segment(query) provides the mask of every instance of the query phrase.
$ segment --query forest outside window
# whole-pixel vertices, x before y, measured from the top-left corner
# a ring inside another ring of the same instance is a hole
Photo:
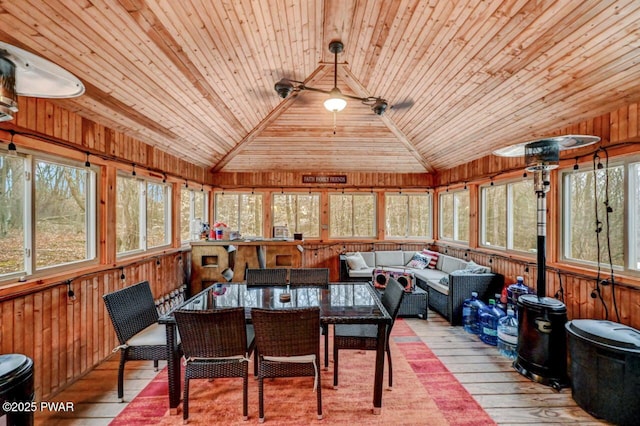
[[[459,191],[445,192],[440,194],[439,199],[439,214],[440,224],[439,228],[440,238],[457,242],[468,243],[469,239],[469,190],[461,190]]]
[[[289,230],[289,234],[297,233],[301,233],[305,239],[320,237],[320,195],[316,193],[281,193],[279,194],[273,194],[272,209],[273,226],[285,226]]]
[[[387,238],[411,238],[430,239],[432,234],[431,229],[432,220],[431,215],[432,204],[430,194],[401,194],[385,193],[385,232]]]
[[[601,267],[608,268],[610,264],[615,268],[625,267],[625,245],[629,243],[637,248],[637,240],[630,239],[626,242],[624,229],[625,203],[625,165],[615,165],[608,168],[592,170],[566,171],[563,175],[563,251],[564,259]],[[629,209],[637,211],[638,198],[637,193],[629,193]],[[630,268],[638,269],[637,257]],[[633,164],[628,170],[634,171]],[[635,176],[631,181],[639,179]]]
[[[375,238],[376,234],[376,198],[374,194],[350,194],[338,193],[336,194],[329,194],[330,227],[330,238]]]
[[[2,256],[0,264],[0,279],[32,275],[42,270],[96,259],[96,229],[96,173],[93,168],[51,157],[35,155],[10,155],[0,151],[0,241]]]
[[[262,194],[247,193],[218,193],[215,197],[215,209],[214,222],[221,222],[227,225],[229,231],[238,231],[244,238],[259,237],[263,237],[263,198]]]
[[[521,181],[481,187],[481,232],[480,239],[481,245],[492,248],[503,249],[535,253],[537,241],[536,224],[536,198],[532,179]]]
[[[116,185],[117,200],[116,213],[116,250],[118,255],[126,255],[170,244],[171,232],[171,195],[170,185],[118,173]]]
[[[208,221],[208,192],[201,189],[193,189],[183,186],[181,190],[180,223],[181,242],[186,242],[199,239],[201,230],[201,224]]]

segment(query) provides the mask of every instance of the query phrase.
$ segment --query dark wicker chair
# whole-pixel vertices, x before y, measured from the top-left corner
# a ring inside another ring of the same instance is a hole
[[[183,420],[187,421],[189,413],[189,379],[201,379],[238,377],[243,379],[243,414],[244,420],[248,420],[248,358],[253,350],[254,340],[253,326],[246,325],[244,307],[213,310],[179,310],[174,313],[177,326],[181,337],[183,351],[186,362],[184,385],[183,408]]]
[[[334,388],[338,387],[339,350],[344,349],[367,350],[376,350],[377,342],[377,325],[373,324],[336,324],[334,327],[334,343],[333,347],[334,369]],[[392,364],[389,344],[390,334],[404,296],[404,288],[395,278],[390,278],[387,284],[383,295],[381,301],[387,311],[392,318],[392,323],[387,327],[386,334],[385,351],[387,356],[389,371],[389,388],[391,388],[393,383],[392,376]]]
[[[253,324],[255,329],[256,347],[256,361],[258,361],[259,400],[259,421],[264,423],[264,378],[310,376],[315,377],[314,387],[317,394],[317,411],[318,419],[322,419],[321,378],[318,365],[320,348],[320,316],[318,307],[308,308],[277,310],[254,308],[251,312]],[[291,409],[291,407],[280,407],[280,409]]]
[[[246,282],[248,286],[255,285],[255,286],[266,285],[287,285],[287,268],[260,268],[258,269],[247,269],[246,274]]]
[[[153,296],[148,282],[144,281],[102,296],[119,341],[120,359],[118,375],[118,398],[122,403],[123,397],[124,366],[127,360],[153,360],[157,372],[158,360],[167,360],[166,327],[157,323],[159,317]]]
[[[329,276],[330,272],[328,268],[294,268],[289,271],[290,274],[289,281],[290,286],[315,286],[328,287],[329,283]],[[324,336],[324,363],[325,369],[328,369],[329,361],[329,332],[328,325],[322,325],[322,333]]]
[[[289,282],[290,285],[313,286],[328,286],[329,282],[329,268],[293,268],[288,272],[290,273]]]

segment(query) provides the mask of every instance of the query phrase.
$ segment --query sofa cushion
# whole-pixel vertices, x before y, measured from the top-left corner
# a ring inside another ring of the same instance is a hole
[[[441,278],[449,275],[438,270],[426,268],[422,270],[415,269],[411,269],[412,273],[418,278],[425,282],[434,281],[438,282]]]
[[[366,278],[366,280],[371,280],[373,273],[374,268],[364,268],[366,269],[361,269],[357,270],[349,269],[348,273],[349,277],[356,278]]]
[[[404,265],[404,259],[402,251],[375,251],[375,266],[400,266]]]
[[[441,263],[439,269],[446,273],[450,273],[456,270],[464,270],[467,266],[467,262],[463,260],[450,256],[446,255],[442,255]]]
[[[368,265],[360,252],[355,253],[351,254],[345,256],[347,264],[351,270],[358,270],[367,269]]]

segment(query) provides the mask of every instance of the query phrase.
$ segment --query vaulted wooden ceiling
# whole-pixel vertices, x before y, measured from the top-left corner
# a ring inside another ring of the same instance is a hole
[[[640,99],[640,3],[636,0],[603,1],[351,0],[247,0],[221,1],[195,0],[22,0],[0,2],[0,39],[51,60],[78,76],[88,89],[82,97],[56,102],[83,116],[214,171],[232,171],[425,172],[446,169],[489,154],[497,148],[543,136],[555,130],[613,110]],[[305,82],[310,86],[329,90],[333,85],[333,54],[327,49],[331,40],[342,40],[345,48],[339,56],[338,86],[343,92],[361,97],[378,96],[406,108],[390,108],[382,118],[354,99],[335,118],[321,105],[326,95],[305,90],[283,100],[272,89],[281,76]]]

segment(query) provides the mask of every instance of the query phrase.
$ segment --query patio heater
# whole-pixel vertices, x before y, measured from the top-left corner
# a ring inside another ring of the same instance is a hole
[[[599,141],[600,137],[580,135],[569,135],[542,139],[514,145],[495,151],[494,155],[510,157],[525,156],[526,171],[532,173],[534,178],[534,188],[537,199],[537,271],[536,294],[521,295],[517,300],[518,327],[517,357],[513,365],[518,372],[531,380],[559,389],[568,386],[565,323],[567,322],[566,307],[564,303],[554,298],[546,297],[546,194],[550,188],[549,172],[558,167],[560,151],[585,146]]]

